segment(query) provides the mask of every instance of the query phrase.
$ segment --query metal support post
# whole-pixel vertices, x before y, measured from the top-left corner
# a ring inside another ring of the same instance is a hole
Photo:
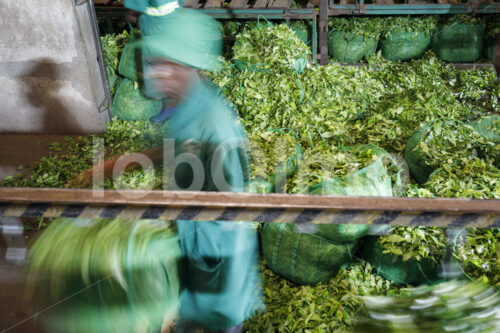
[[[17,264],[22,264],[25,262],[27,250],[23,232],[23,224],[20,218],[14,217],[2,217],[0,221],[0,225],[4,238],[6,245],[6,250],[5,259],[10,262]]]
[[[320,61],[320,65],[327,65],[328,63],[328,5],[328,0],[321,0],[320,5],[320,14],[319,29]]]
[[[497,76],[497,77],[500,81],[500,32],[498,33],[495,51],[494,53],[493,64],[494,65]]]

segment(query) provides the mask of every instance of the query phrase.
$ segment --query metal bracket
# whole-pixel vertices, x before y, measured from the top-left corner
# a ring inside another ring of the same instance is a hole
[[[7,248],[5,256],[5,260],[18,264],[22,264],[25,262],[27,250],[23,232],[23,224],[19,218],[15,217],[3,217],[0,221],[0,227],[2,231]]]
[[[321,0],[320,7],[319,35],[320,65],[328,65],[328,0]]]
[[[75,0],[75,6],[79,6],[87,3],[89,0]]]
[[[498,80],[500,80],[500,31],[497,37],[497,41],[495,50],[494,54],[493,63],[497,76]]]

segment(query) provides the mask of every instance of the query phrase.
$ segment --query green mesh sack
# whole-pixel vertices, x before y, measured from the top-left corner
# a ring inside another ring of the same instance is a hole
[[[464,158],[470,158],[470,156],[476,156],[482,158],[488,158],[495,155],[499,149],[487,141],[472,127],[454,119],[443,120],[437,119],[426,124],[413,133],[406,145],[404,153],[404,157],[409,166],[410,172],[413,177],[418,183],[422,184],[426,183],[432,172],[440,167],[442,162],[451,158],[456,159],[446,163],[461,162],[455,157],[457,154]]]
[[[333,195],[376,196],[392,196],[392,186],[390,177],[387,173],[381,158],[374,163],[351,175],[344,178],[337,177],[332,179],[324,179],[321,183],[311,187],[309,191],[310,194]],[[369,229],[368,225],[338,225],[322,224],[318,226],[317,234],[329,240],[337,242],[349,242],[364,236],[368,233]]]
[[[368,225],[350,224],[318,224],[315,234],[320,236],[330,241],[342,243],[352,242],[367,235],[370,229]]]
[[[431,42],[431,36],[425,32],[394,32],[389,37],[385,37],[380,40],[380,47],[383,57],[392,61],[403,61],[421,58],[422,56],[429,47]]]
[[[424,259],[420,261],[413,260],[403,261],[402,256],[398,256],[393,254],[384,254],[382,245],[378,241],[378,237],[365,237],[362,252],[363,258],[371,264],[379,275],[397,284],[405,285],[407,284],[416,285],[424,283],[430,283],[436,280],[438,275],[438,269],[437,265],[428,259]]]
[[[308,27],[306,23],[302,21],[295,21],[290,24],[290,29],[291,29],[295,32],[299,39],[303,41],[304,43],[309,45],[310,43],[309,31]]]
[[[419,129],[411,136],[406,145],[405,150],[404,156],[410,170],[410,172],[413,177],[418,183],[423,184],[427,181],[430,175],[434,170],[434,168],[428,165],[427,161],[422,157],[422,150],[418,147],[422,141],[422,137],[429,128],[428,126],[424,126]]]
[[[63,305],[55,307],[42,315],[42,322],[50,332],[128,332],[140,329],[141,332],[158,332],[163,320],[172,321],[178,309],[180,290],[178,263],[181,254],[177,236],[171,224],[163,221],[142,220],[70,219],[62,218],[54,221],[37,240],[30,251],[29,287],[36,297],[37,305],[42,308],[53,305],[64,299]]]
[[[245,187],[247,192],[252,193],[258,193],[262,194],[271,193],[273,192],[275,188],[275,184],[261,177],[257,177],[248,181]]]
[[[471,126],[485,139],[496,144],[495,149],[497,157],[494,160],[495,165],[500,166],[500,115],[493,115],[491,116],[484,117],[468,124]]]
[[[366,167],[344,178],[337,177],[330,179],[326,178],[319,184],[312,186],[309,191],[310,194],[335,195],[354,196],[393,196],[391,179],[387,172],[381,159]]]
[[[376,161],[362,169],[345,177],[324,178],[321,183],[310,187],[309,194],[335,195],[356,196],[392,196],[397,192],[401,192],[403,187],[401,175],[404,171],[399,162],[383,149],[371,144],[353,147],[344,147],[343,149],[347,151],[355,149],[369,150],[375,155],[380,156]]]
[[[367,56],[374,54],[377,50],[378,40],[374,38],[367,37],[339,31],[330,31],[328,38],[328,50],[334,60],[344,63],[348,63],[357,62],[363,59]]]
[[[460,23],[455,23],[447,26],[438,28],[432,39],[432,47],[435,53],[443,60],[449,62],[454,62],[458,63],[463,62],[474,62],[480,58],[483,46],[484,26],[481,24],[472,25]]]
[[[134,47],[135,40],[132,40],[126,44],[124,49],[121,55],[119,64],[118,69],[119,74],[124,77],[130,80],[134,81],[138,81],[143,78],[140,74],[141,70],[138,66],[138,58],[140,57],[139,50],[135,45]]]
[[[162,110],[162,102],[158,100],[149,99],[142,94],[140,86],[137,82],[133,82],[127,79],[122,79],[117,85],[112,105],[112,113],[119,118],[127,121],[144,120],[148,120],[153,116],[157,115]]]
[[[279,275],[293,282],[300,284],[314,284],[326,281],[335,275],[342,266],[351,262],[352,258],[359,246],[358,241],[343,244],[339,243],[334,243],[314,234],[302,233],[295,231],[295,225],[286,223],[265,223],[261,234],[262,248],[263,256],[267,266]]]
[[[500,143],[500,115],[494,115],[490,116],[484,117],[468,124],[473,127],[482,137],[488,140],[496,143]]]

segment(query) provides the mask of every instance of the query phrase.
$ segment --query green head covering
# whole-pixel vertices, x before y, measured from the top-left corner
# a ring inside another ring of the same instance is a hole
[[[178,9],[171,14],[165,19],[158,22],[158,29],[155,28],[155,33],[144,37],[140,43],[143,49],[143,53],[152,58],[160,58],[167,59],[188,66],[203,70],[216,70],[220,64],[219,57],[221,55],[222,45],[221,33],[217,26],[217,21],[206,15],[194,10],[186,9]]]

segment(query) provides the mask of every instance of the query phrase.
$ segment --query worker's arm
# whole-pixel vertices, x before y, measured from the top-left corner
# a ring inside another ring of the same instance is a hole
[[[115,167],[118,162],[127,167],[123,171],[128,171],[139,168],[141,165],[137,161],[136,156],[135,156],[128,153],[120,155],[114,156],[95,166],[82,172],[70,180],[67,184],[68,187],[75,188],[84,188],[88,187],[93,183],[98,184],[102,182],[106,179],[112,177]],[[138,152],[143,155],[153,162],[153,163],[158,162],[163,160],[163,147],[152,148],[150,150]]]

